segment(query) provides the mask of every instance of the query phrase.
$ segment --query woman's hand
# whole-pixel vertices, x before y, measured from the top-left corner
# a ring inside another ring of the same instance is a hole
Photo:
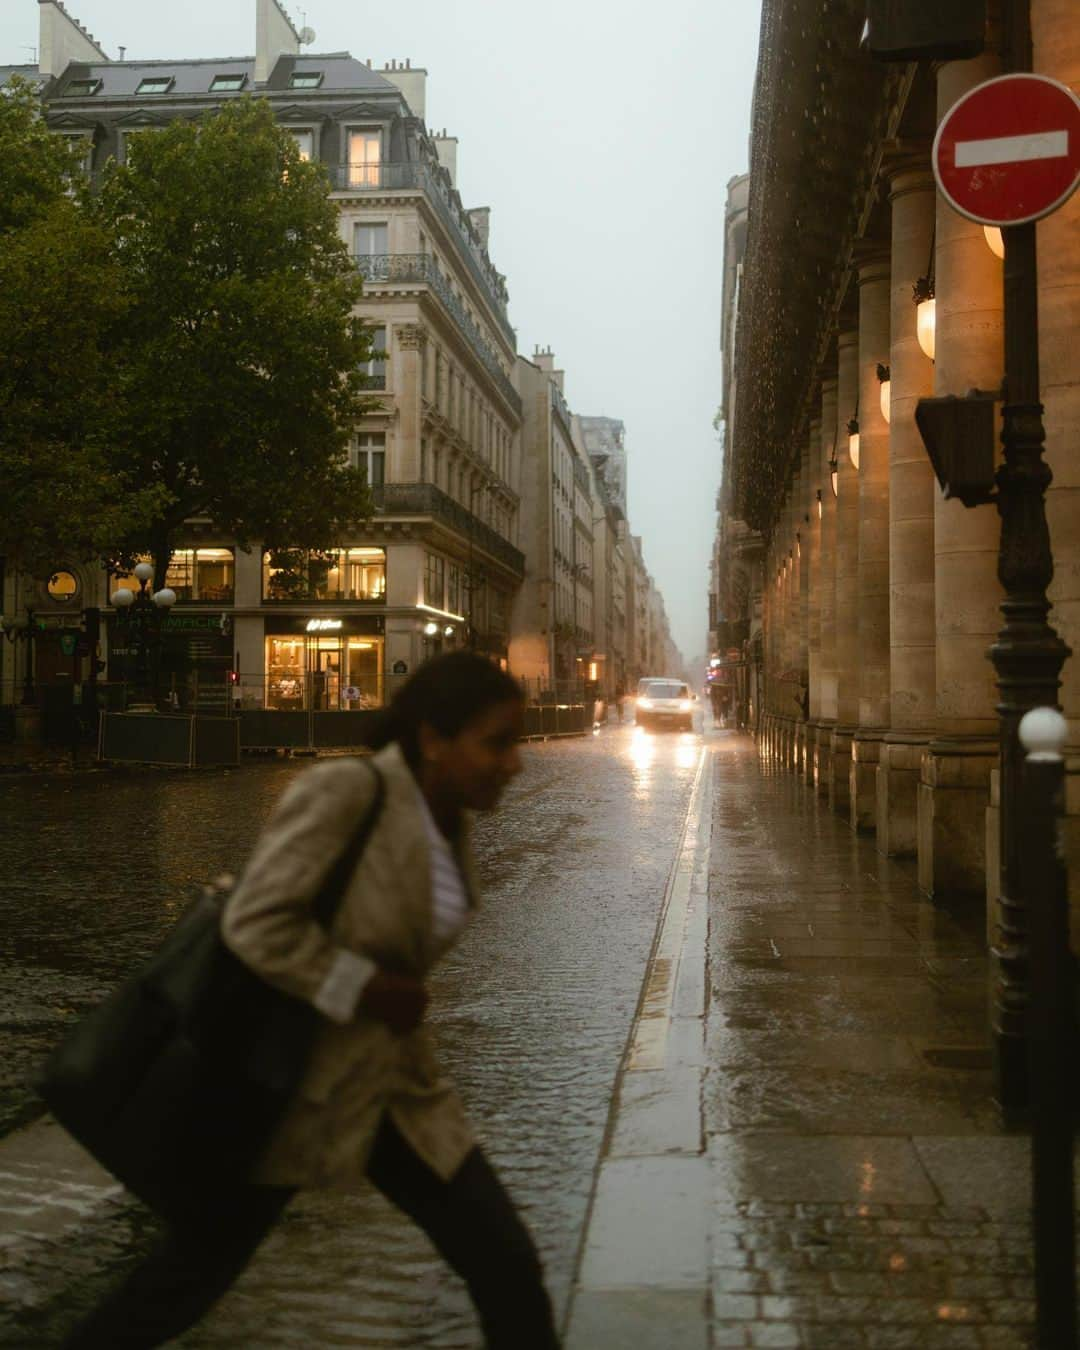
[[[395,1035],[405,1035],[413,1031],[421,1022],[429,1000],[427,990],[420,980],[378,970],[365,986],[360,998],[359,1006],[362,1011],[386,1024]]]

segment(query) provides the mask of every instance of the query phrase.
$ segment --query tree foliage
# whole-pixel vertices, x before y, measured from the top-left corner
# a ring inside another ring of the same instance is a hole
[[[338,231],[338,217],[320,167],[302,161],[294,139],[276,126],[268,104],[246,99],[208,117],[130,136],[125,165],[110,164],[98,191],[74,188],[77,156],[45,125],[33,87],[15,79],[0,97],[0,473],[6,508],[0,517],[0,550],[17,551],[26,569],[46,576],[63,558],[154,556],[159,586],[183,522],[203,516],[242,542],[265,541],[270,547],[325,548],[370,511],[362,473],[348,467],[344,451],[357,418],[372,407],[360,368],[371,358],[370,331],[352,314],[362,286]]]
[[[23,227],[47,213],[65,193],[73,159],[68,142],[50,132],[42,119],[40,104],[33,86],[18,75],[4,85],[0,100],[0,233]]]
[[[113,454],[142,481],[160,484],[168,503],[122,541],[125,553],[150,552],[156,559],[159,584],[175,538],[187,519],[206,516],[243,543],[260,540],[271,546],[323,548],[367,513],[370,505],[362,474],[346,465],[346,443],[358,417],[373,406],[359,367],[371,357],[370,330],[352,315],[362,285],[339,234],[337,214],[321,167],[302,161],[294,139],[275,125],[269,104],[243,99],[198,122],[181,122],[130,137],[127,163],[111,167],[90,211],[95,225],[110,239],[111,257],[122,276],[123,305],[109,325],[104,352],[115,384],[105,429]]]
[[[68,193],[72,159],[65,142],[45,129],[32,87],[15,79],[0,97],[0,484],[5,508],[0,513],[0,552],[15,556],[30,575],[47,576],[63,560],[96,557],[120,536],[148,522],[164,495],[153,485],[137,485],[112,459],[97,437],[109,391],[102,377],[100,346],[106,327],[120,318],[124,306],[107,239]]]

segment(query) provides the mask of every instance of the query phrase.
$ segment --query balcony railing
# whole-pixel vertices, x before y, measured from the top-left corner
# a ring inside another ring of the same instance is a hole
[[[495,558],[519,577],[524,577],[525,559],[522,552],[435,485],[428,483],[390,483],[371,489],[377,514],[392,515],[423,515],[430,516],[453,529],[465,539]]]
[[[418,283],[427,285],[434,291],[457,324],[472,350],[499,388],[503,396],[520,418],[522,410],[520,397],[501,367],[495,354],[479,326],[456,295],[434,257],[427,254],[356,254],[356,266],[365,280],[371,284]]]
[[[428,164],[417,162],[378,162],[374,163],[347,163],[328,167],[333,191],[356,192],[415,190],[424,192],[447,229],[460,243],[463,255],[474,279],[491,301],[503,332],[512,348],[516,349],[516,335],[506,316],[507,294],[502,278],[474,237],[467,215],[462,211],[452,188]]]

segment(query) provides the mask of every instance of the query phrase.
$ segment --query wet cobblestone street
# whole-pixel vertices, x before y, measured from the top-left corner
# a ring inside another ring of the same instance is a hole
[[[525,771],[498,817],[481,822],[477,844],[486,886],[485,909],[434,980],[434,1019],[447,1069],[462,1090],[479,1133],[538,1238],[558,1305],[565,1304],[616,1072],[633,1015],[702,737],[644,737],[614,725],[595,738],[527,747]],[[152,947],[183,905],[189,883],[242,860],[274,799],[303,763],[251,762],[231,774],[37,779],[4,786],[3,997],[3,1104],[8,1128],[34,1109],[26,1084],[34,1063],[72,1012],[100,996]],[[314,1325],[322,1345],[466,1347],[477,1343],[473,1317],[463,1293],[419,1236],[374,1193],[350,1197],[310,1195],[297,1203],[235,1291],[185,1344],[201,1347],[311,1344]],[[69,1285],[65,1302],[85,1300],[79,1253],[66,1251],[53,1275],[54,1293]],[[122,1206],[95,1240],[121,1260],[131,1216]],[[31,1322],[35,1344],[48,1345],[64,1314],[46,1305]],[[8,1322],[4,1345],[30,1333]]]

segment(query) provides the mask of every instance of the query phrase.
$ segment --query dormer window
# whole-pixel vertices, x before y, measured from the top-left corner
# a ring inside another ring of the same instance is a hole
[[[290,77],[289,87],[295,89],[308,89],[319,88],[325,75],[320,71],[294,71]]]
[[[102,83],[101,79],[91,78],[79,79],[70,81],[65,91],[66,96],[88,97],[94,95],[100,90]]]
[[[235,74],[221,74],[215,75],[210,86],[209,92],[234,92],[242,90],[246,82],[246,75],[242,73]]]
[[[135,91],[135,95],[143,95],[162,94],[168,92],[173,83],[173,77],[169,76],[148,77],[141,80]]]

